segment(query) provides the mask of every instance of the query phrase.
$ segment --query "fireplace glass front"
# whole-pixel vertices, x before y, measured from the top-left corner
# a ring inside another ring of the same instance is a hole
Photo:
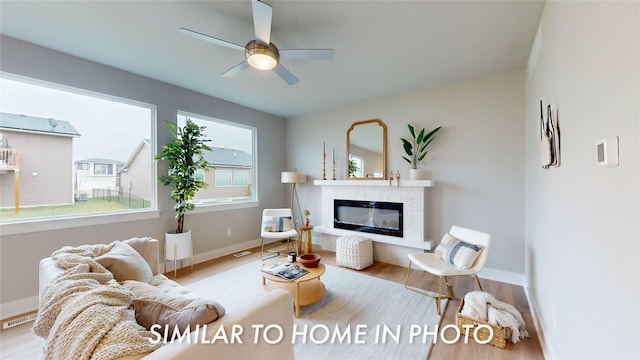
[[[334,199],[334,228],[399,237],[403,237],[403,203],[349,200]]]

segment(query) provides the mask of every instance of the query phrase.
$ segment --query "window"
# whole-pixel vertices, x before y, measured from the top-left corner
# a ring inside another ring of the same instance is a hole
[[[198,169],[195,173],[195,178],[200,180],[204,182],[206,182],[206,174],[204,170]]]
[[[212,150],[205,153],[205,158],[212,167],[207,178],[208,187],[199,191],[194,198],[197,207],[213,205],[231,204],[252,202],[257,200],[257,196],[253,190],[256,186],[256,179],[254,171],[256,162],[256,145],[257,133],[256,128],[245,125],[195,114],[179,112],[177,119],[178,126],[184,126],[187,118],[199,125],[205,127],[205,137],[211,140],[208,144]]]
[[[97,175],[111,175],[112,173],[112,165],[110,164],[101,164],[97,163],[95,164],[94,165],[94,174]]]
[[[4,73],[0,73],[0,85],[2,89],[0,100],[1,115],[0,131],[11,138],[10,146],[19,152],[19,169],[21,174],[19,186],[19,212],[15,209],[13,172],[0,173],[0,222],[5,223],[27,222],[31,220],[45,218],[53,220],[64,218],[71,219],[89,214],[128,213],[142,209],[155,209],[155,185],[156,181],[154,161],[155,106],[87,91]]]
[[[230,187],[231,185],[231,171],[227,170],[215,170],[215,187]]]
[[[238,170],[233,172],[233,186],[236,187],[246,187],[248,184],[248,172],[246,171],[242,171]]]

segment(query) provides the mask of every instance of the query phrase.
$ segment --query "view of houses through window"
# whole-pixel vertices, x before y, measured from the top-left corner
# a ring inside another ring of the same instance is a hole
[[[0,220],[35,218],[51,216],[71,216],[78,214],[131,211],[137,209],[155,207],[155,169],[153,157],[153,138],[155,120],[155,106],[19,77],[3,73],[0,77],[1,94],[0,105]]]
[[[178,115],[177,125],[181,127],[185,125],[187,117],[198,125],[205,127],[205,136],[211,140],[208,144],[212,149],[205,154],[205,158],[212,167],[209,171],[198,175],[203,176],[209,187],[199,191],[194,200],[196,206],[243,202],[255,200],[256,179],[254,172],[256,162],[254,149],[256,142],[256,128],[200,115],[189,114],[181,111]]]

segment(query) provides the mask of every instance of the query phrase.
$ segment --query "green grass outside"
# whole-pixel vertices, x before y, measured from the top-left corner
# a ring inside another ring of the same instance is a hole
[[[113,201],[91,198],[84,202],[78,202],[67,205],[60,205],[29,207],[20,208],[19,212],[16,213],[14,209],[0,209],[0,220],[6,220],[32,218],[39,217],[68,215],[73,214],[81,214],[113,211],[142,208],[143,206],[143,201],[139,199],[131,199],[131,206],[128,198],[121,198],[118,203],[117,197],[112,197]],[[150,207],[149,201],[144,201],[144,207]]]

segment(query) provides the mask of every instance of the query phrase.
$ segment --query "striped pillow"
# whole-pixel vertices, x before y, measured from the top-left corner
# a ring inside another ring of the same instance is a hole
[[[461,269],[467,269],[471,267],[477,258],[484,246],[467,243],[457,238],[446,232],[439,245],[434,251],[435,255]]]
[[[292,220],[291,216],[282,216],[278,217],[274,216],[272,217],[265,217],[263,221],[262,228],[264,231],[273,232],[284,232],[289,231],[293,229]]]

